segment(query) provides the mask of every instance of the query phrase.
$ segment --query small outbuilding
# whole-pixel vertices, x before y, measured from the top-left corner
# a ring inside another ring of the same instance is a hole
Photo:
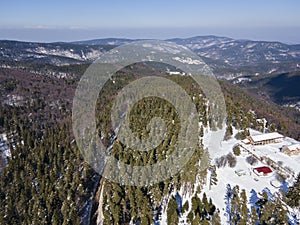
[[[243,143],[247,145],[251,144],[250,140],[247,138],[243,140],[242,139],[242,143]]]
[[[274,171],[270,170],[272,169],[266,166],[262,166],[264,167],[258,167],[253,169],[253,171],[256,175],[261,176],[266,176],[272,173]]]
[[[292,155],[296,155],[300,153],[300,144],[294,144],[287,146],[283,146],[282,151],[284,153],[290,156]]]
[[[242,169],[239,169],[234,172],[239,176],[245,176],[246,175],[246,171]]]

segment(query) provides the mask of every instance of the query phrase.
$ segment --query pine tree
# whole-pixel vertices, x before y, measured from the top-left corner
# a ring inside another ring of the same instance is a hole
[[[224,139],[225,140],[226,140],[230,139],[233,134],[233,129],[231,123],[228,125],[227,125],[225,134]]]
[[[219,210],[212,216],[211,223],[213,225],[221,225],[221,221],[220,214]]]
[[[58,225],[62,223],[60,214],[58,210],[56,208],[53,213],[53,215],[51,219],[51,224],[56,225]]]
[[[286,194],[287,200],[287,204],[292,207],[300,207],[300,178],[300,174],[299,174],[295,183],[292,187],[291,186]]]
[[[216,208],[212,201],[211,197],[209,200],[209,206],[208,204],[209,208],[208,214],[211,216],[213,216],[216,210]]]
[[[143,215],[141,218],[141,225],[146,225],[151,224],[148,217]]]
[[[251,224],[256,225],[258,221],[258,216],[256,208],[253,206],[251,208],[251,212],[249,220],[250,225]]]
[[[200,216],[198,215],[200,214],[196,214],[196,215],[192,220],[191,224],[193,225],[197,225],[200,224],[201,220]]]
[[[228,220],[230,223],[231,219],[231,214],[232,216],[231,210],[231,206],[232,194],[232,190],[230,184],[227,184],[226,189],[225,203],[226,205],[226,213],[228,217]]]
[[[241,225],[245,225],[247,224],[248,216],[247,200],[247,196],[245,190],[246,189],[243,189],[240,196],[241,203],[240,212],[240,219],[238,224]]]
[[[240,205],[239,190],[238,186],[235,186],[233,189],[233,197],[231,201],[231,221],[233,224],[237,224],[240,219],[240,209],[239,211]]]
[[[179,219],[178,210],[178,206],[175,198],[173,197],[175,196],[172,196],[169,201],[167,211],[167,224],[170,225],[178,225]]]
[[[183,214],[189,210],[189,202],[187,201],[183,204],[181,212]]]
[[[237,145],[233,147],[233,151],[234,155],[239,156],[241,153],[240,147]]]
[[[199,136],[202,137],[204,136],[204,129],[202,124],[200,128]]]
[[[274,210],[274,214],[275,224],[282,224],[287,225],[289,224],[287,218],[287,213],[285,209],[283,207],[279,199],[276,199],[274,203],[275,205]]]
[[[216,185],[218,181],[217,177],[216,166],[215,165],[211,167],[210,168],[211,176],[210,183],[211,187],[213,185]]]

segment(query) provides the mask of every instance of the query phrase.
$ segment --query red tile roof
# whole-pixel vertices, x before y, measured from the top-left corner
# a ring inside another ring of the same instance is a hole
[[[254,168],[254,171],[255,169],[258,173],[262,173],[267,174],[272,172],[272,170],[268,167],[265,166],[263,167]]]

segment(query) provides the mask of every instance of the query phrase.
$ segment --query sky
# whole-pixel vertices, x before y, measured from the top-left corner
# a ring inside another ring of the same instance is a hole
[[[212,35],[225,36],[240,39],[267,40],[278,41],[289,43],[300,43],[300,0],[253,0],[249,1],[237,0],[124,0],[59,0],[42,1],[38,0],[14,0],[6,1],[2,0],[0,10],[0,39],[8,39],[30,41],[40,41],[45,42],[82,40],[111,37],[124,38],[149,38],[164,39],[178,37],[187,37],[203,35]]]

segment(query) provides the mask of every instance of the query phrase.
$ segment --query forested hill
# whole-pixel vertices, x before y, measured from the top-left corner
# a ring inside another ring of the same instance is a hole
[[[300,71],[296,71],[292,72],[288,72],[271,74],[266,74],[262,76],[253,77],[249,79],[246,79],[238,84],[243,88],[245,88],[251,92],[255,92],[270,99],[274,102],[280,105],[283,105],[300,109],[300,91],[299,87],[300,81]]]
[[[229,82],[225,81],[220,81],[223,92],[226,97],[227,103],[227,107],[230,107],[229,102],[232,101],[233,105],[237,105],[239,108],[245,112],[254,111],[259,118],[266,118],[269,122],[268,126],[272,127],[287,136],[300,140],[300,135],[299,131],[300,125],[300,111],[294,108],[286,107],[280,105],[275,103],[268,96],[260,94],[265,90],[259,91],[247,91],[247,89],[243,89]]]
[[[100,177],[82,158],[71,131],[71,112],[72,102],[77,83],[87,65],[62,67],[47,67],[47,74],[40,70],[36,74],[23,69],[0,68],[0,79],[1,102],[0,107],[0,131],[7,136],[11,155],[0,175],[0,224],[85,224],[94,223],[101,218],[105,224],[128,224],[132,221],[138,224],[151,224],[159,220],[165,210],[168,224],[177,224],[181,215],[186,215],[191,224],[211,224],[220,224],[220,215],[215,203],[204,194],[200,198],[208,169],[214,173],[209,161],[209,155],[202,142],[203,132],[208,129],[216,130],[220,126],[207,116],[206,100],[201,90],[189,76],[169,76],[168,78],[182,86],[191,97],[199,114],[200,129],[198,147],[190,161],[180,172],[169,179],[148,187],[134,187],[117,184]],[[168,157],[175,145],[180,124],[173,107],[162,99],[150,98],[143,100],[133,108],[131,116],[132,129],[140,131],[140,134],[147,135],[146,124],[151,111],[163,116],[169,121],[167,129],[169,132],[162,144],[148,154],[144,152],[131,152],[117,140],[111,143],[113,133],[110,123],[111,102],[122,87],[140,76],[141,72],[154,75],[153,69],[149,69],[149,65],[137,64],[123,70],[120,77],[111,80],[100,94],[96,113],[98,126],[103,135],[103,141],[107,146],[111,145],[111,154],[127,163],[133,163],[137,165],[149,165]],[[232,137],[232,126],[246,133],[249,127],[262,130],[261,124],[257,123],[257,119],[264,117],[268,120],[270,129],[277,130],[299,140],[299,111],[280,107],[273,103],[249,93],[223,80],[221,84],[226,101],[228,116],[226,138]],[[178,207],[178,199],[175,195],[177,189],[190,194],[191,203],[184,202]],[[298,190],[296,185],[286,198],[288,203],[295,206],[293,199]],[[51,71],[65,71],[66,76],[51,76]],[[279,207],[277,202],[268,201],[269,207]],[[157,75],[168,76],[162,71],[157,71]],[[260,218],[256,215],[257,219],[267,222],[269,218]],[[235,188],[236,195],[244,196]],[[284,222],[287,218],[278,215]],[[98,201],[102,194],[102,202]],[[212,181],[217,183],[217,177]],[[248,222],[251,218],[245,218]]]

